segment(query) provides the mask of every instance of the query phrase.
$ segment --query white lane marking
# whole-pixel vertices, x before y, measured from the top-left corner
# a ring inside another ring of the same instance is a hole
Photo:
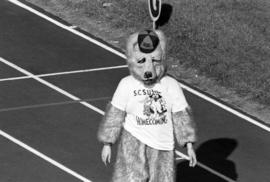
[[[56,25],[79,36],[101,47],[121,57],[125,59],[125,55],[106,45],[84,34],[78,31],[71,26],[64,25],[64,24],[59,22],[36,10],[28,6],[17,0],[7,0],[10,2],[27,10],[39,16]]]
[[[77,27],[76,25],[71,25],[73,26],[69,26],[69,28],[74,29],[78,28]]]
[[[84,182],[92,182],[92,181],[86,178],[74,171],[70,169],[58,162],[47,156],[33,148],[17,139],[5,132],[1,130],[0,131],[0,135],[9,140],[20,146],[25,149],[32,153],[48,162],[57,167],[70,174],[78,179],[79,179]]]
[[[107,100],[111,99],[111,97],[99,97],[99,98],[83,99],[85,100],[73,101],[74,100],[70,101],[56,102],[40,104],[28,105],[21,106],[15,107],[4,108],[0,109],[0,112],[18,111],[21,110],[29,109],[33,109],[47,107],[56,106],[72,104],[77,104],[83,102],[89,102]]]
[[[236,181],[218,172],[207,166],[203,164],[198,161],[197,164],[200,167],[210,172],[223,179],[229,182],[236,182]],[[189,160],[189,157],[186,155],[178,151],[175,151],[175,152],[179,157],[180,155],[180,158],[176,160],[178,160],[181,159],[179,160],[184,159]]]
[[[26,70],[8,61],[3,58],[0,57],[0,61],[5,64],[28,76],[37,81],[62,94],[66,96],[75,101],[77,101],[81,100],[81,99],[58,87],[43,79],[38,77]],[[80,102],[80,103],[89,108],[101,114],[105,113],[104,112],[96,107],[86,102]]]
[[[255,125],[269,132],[270,132],[270,127],[269,127],[254,119],[244,114],[243,114],[236,110],[217,101],[216,100],[209,97],[189,87],[183,83],[180,83],[181,87],[194,94],[214,104],[227,111],[228,111],[233,114]]]
[[[42,79],[37,77],[31,73],[24,69],[23,69],[16,65],[0,57],[0,61],[5,64],[13,68],[37,81],[46,86],[64,95],[75,101],[77,101],[81,104],[93,110],[94,111],[103,115],[104,113],[105,112],[96,107],[86,102],[80,102],[81,99],[56,86]],[[42,158],[61,169],[66,172],[74,176],[83,181],[90,182],[92,182],[91,181],[75,172],[71,170],[57,162],[49,158],[43,154],[28,146],[18,140],[17,140],[9,135],[0,130],[1,131],[0,134],[6,138],[21,146],[26,149],[33,153]]]
[[[53,23],[58,26],[75,34],[99,46],[117,55],[122,58],[126,59],[126,55],[122,53],[98,41],[80,32],[75,29],[73,29],[53,19],[22,3],[17,0],[8,0],[8,1],[17,5],[41,17]],[[181,86],[185,89],[194,94],[218,106],[227,111],[232,113],[237,116],[261,128],[269,132],[270,132],[270,127],[269,127],[254,119],[240,112],[221,103],[187,86],[184,83],[180,82]]]
[[[40,78],[47,77],[57,76],[62,75],[75,74],[80,73],[84,73],[96,71],[100,71],[116,69],[127,68],[127,65],[118,65],[120,66],[116,66],[106,67],[96,68],[81,70],[68,71],[62,72],[51,73],[41,74],[35,75],[35,76]],[[26,79],[30,79],[33,77],[29,76],[20,76],[16,77],[4,78],[0,79],[0,82],[9,81],[21,80]]]

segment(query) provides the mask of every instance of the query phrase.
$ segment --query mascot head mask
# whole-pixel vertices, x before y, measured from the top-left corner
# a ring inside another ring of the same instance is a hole
[[[131,74],[138,80],[142,82],[147,86],[150,86],[156,83],[165,75],[166,71],[165,54],[166,46],[166,42],[164,34],[158,30],[143,30],[143,31],[131,35],[127,42],[127,63]]]

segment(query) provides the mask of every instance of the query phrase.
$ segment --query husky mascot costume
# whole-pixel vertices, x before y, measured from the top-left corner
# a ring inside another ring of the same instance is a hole
[[[166,63],[165,59],[166,43],[164,34],[158,30],[144,30],[130,36],[127,42],[126,56],[130,75],[123,78],[120,82],[113,96],[112,101],[108,104],[106,112],[98,132],[98,140],[104,144],[101,154],[104,163],[110,162],[111,154],[111,146],[119,139],[118,151],[112,179],[113,182],[173,182],[175,174],[174,150],[176,139],[176,144],[187,148],[187,153],[190,159],[190,166],[195,166],[196,162],[196,156],[192,145],[196,140],[195,127],[190,108],[177,81],[173,78],[166,75]]]

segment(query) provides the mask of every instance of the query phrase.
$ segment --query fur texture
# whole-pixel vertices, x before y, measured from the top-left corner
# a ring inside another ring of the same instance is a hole
[[[118,138],[120,138],[120,142],[118,147],[118,151],[112,181],[115,182],[174,182],[174,151],[163,151],[154,149],[144,144],[134,137],[128,132],[125,130],[121,131],[124,120],[125,120],[126,112],[120,110],[109,104],[107,108],[106,113],[100,126],[98,133],[98,140],[104,143],[115,143]],[[160,42],[156,50],[149,54],[144,54],[139,51],[137,40],[138,33],[131,35],[127,42],[127,62],[131,75],[138,80],[142,82],[146,86],[150,86],[160,81],[161,78],[166,74],[167,66],[165,61],[166,41],[164,34],[160,31],[155,31],[159,38]],[[192,118],[192,114],[190,109],[187,110],[171,114],[174,128],[174,133],[177,143],[181,146],[185,146],[187,142],[196,142],[195,125]]]
[[[151,148],[146,145],[142,143],[134,137],[127,131],[123,130],[120,143],[118,147],[118,151],[117,158],[115,165],[114,170],[113,182],[174,182],[174,151],[162,151]]]
[[[173,114],[173,119],[174,133],[176,140],[177,144],[180,146],[184,146],[189,142],[193,143],[196,142],[197,139],[196,134],[196,128],[191,108],[190,107],[185,110],[174,113]]]
[[[122,125],[124,121],[125,116],[125,112],[120,110],[117,108],[112,106],[112,104],[108,104],[107,107],[105,114],[99,128],[98,133],[98,140],[103,143],[109,143],[114,144],[119,137],[120,134],[122,129]]]
[[[145,54],[140,52],[137,41],[138,33],[132,34],[129,38],[127,42],[126,52],[128,68],[129,68],[130,74],[140,81],[144,82],[145,85],[150,85],[155,83],[159,81],[166,73],[167,69],[167,65],[165,60],[166,54],[165,55],[166,49],[166,39],[164,35],[161,31],[156,30],[156,34],[157,34],[160,40],[160,42],[158,46],[155,51],[149,54]],[[151,78],[146,79],[144,76],[146,72],[150,72],[152,74]],[[141,63],[142,59],[145,59],[145,62]]]

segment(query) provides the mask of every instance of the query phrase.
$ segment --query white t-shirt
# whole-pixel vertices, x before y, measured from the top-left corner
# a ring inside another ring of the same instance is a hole
[[[124,127],[129,132],[135,137],[143,143],[153,148],[160,150],[174,150],[174,142],[172,118],[172,113],[184,110],[188,105],[181,88],[178,83],[174,78],[167,76],[163,77],[160,82],[156,83],[152,88],[145,87],[143,83],[137,80],[132,76],[127,76],[121,80],[116,90],[112,99],[112,105],[119,109],[124,111],[127,113],[125,118]]]

